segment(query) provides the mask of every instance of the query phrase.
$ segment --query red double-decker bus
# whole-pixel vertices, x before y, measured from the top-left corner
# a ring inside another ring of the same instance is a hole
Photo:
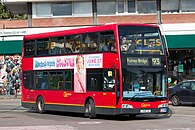
[[[24,36],[23,46],[22,61],[23,80],[22,89],[22,106],[27,108],[36,109],[39,113],[43,113],[48,110],[84,113],[84,115],[90,118],[95,118],[97,114],[110,115],[129,115],[134,116],[140,114],[152,113],[159,114],[163,114],[168,112],[168,103],[166,83],[166,52],[162,37],[160,30],[157,25],[141,24],[106,24],[108,25],[86,27],[82,28],[60,31]]]

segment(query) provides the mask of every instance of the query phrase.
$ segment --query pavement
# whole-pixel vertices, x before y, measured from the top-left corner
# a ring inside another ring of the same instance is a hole
[[[9,96],[5,94],[0,94],[0,100],[13,99],[21,99],[21,94],[18,94],[16,98],[15,95],[11,95]]]

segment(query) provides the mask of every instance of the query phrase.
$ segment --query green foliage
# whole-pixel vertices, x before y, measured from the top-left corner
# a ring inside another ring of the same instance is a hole
[[[11,14],[6,10],[5,5],[4,7],[1,3],[0,6],[0,19],[8,19],[9,18]]]
[[[175,86],[175,84],[174,83],[170,83],[169,82],[168,87]]]
[[[4,5],[3,6],[1,2],[0,5],[0,19],[27,19],[27,14],[14,14],[12,13],[8,10],[6,8]]]

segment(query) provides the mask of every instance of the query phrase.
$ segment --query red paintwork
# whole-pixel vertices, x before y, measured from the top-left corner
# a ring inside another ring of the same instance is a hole
[[[33,70],[33,58],[23,58],[22,61],[22,70]]]
[[[145,108],[140,106],[144,105],[143,104],[143,102],[138,102],[122,101],[122,100],[121,96],[117,105],[116,100],[116,93],[114,92],[88,92],[85,94],[79,94],[75,93],[72,91],[42,90],[28,90],[23,87],[25,86],[22,86],[22,102],[36,102],[36,100],[37,96],[41,95],[43,96],[46,103],[61,104],[67,104],[84,105],[85,101],[87,97],[92,97],[94,100],[96,106],[101,106],[110,107],[121,108],[121,104],[129,104],[133,105],[134,108]],[[75,29],[63,31],[54,32],[50,33],[44,33],[40,34],[28,35],[24,36],[24,40],[28,40],[38,38],[43,38],[53,36],[60,36],[62,35],[73,34],[91,32],[107,30],[114,30],[116,38],[116,45],[117,53],[104,53],[103,56],[103,68],[112,68],[117,67],[115,68],[119,70],[119,74],[122,75],[120,68],[121,68],[120,57],[118,32],[118,25],[122,25],[127,26],[125,25],[144,26],[149,26],[158,27],[154,25],[142,24],[109,24],[111,25],[97,26],[89,27],[85,28]],[[33,58],[23,58],[22,61],[22,65],[23,63],[22,69],[23,71],[28,70],[32,70],[33,68]],[[161,103],[163,102],[160,101],[156,102],[149,102],[145,105],[149,108],[157,108],[159,104],[163,104]],[[120,95],[122,95],[122,79],[120,75],[120,91],[121,91]],[[169,101],[164,101],[165,104]],[[148,107],[147,104],[151,104]]]

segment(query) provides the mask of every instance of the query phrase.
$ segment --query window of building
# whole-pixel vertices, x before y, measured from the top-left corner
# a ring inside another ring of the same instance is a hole
[[[100,15],[113,15],[120,14],[137,13],[141,14],[156,13],[156,7],[157,9],[156,0],[108,0],[106,1],[102,0],[98,0],[97,3],[97,14]],[[35,6],[36,12],[36,16],[41,17],[50,17],[55,16],[53,17],[60,16],[92,16],[92,1],[87,0],[85,1],[74,1],[64,2],[56,3],[58,2],[52,3],[36,3]],[[195,1],[193,0],[162,0],[161,3],[161,8],[163,13],[170,13],[189,12],[195,12],[195,5],[194,7]]]
[[[124,13],[125,11],[125,1],[123,0],[118,0],[118,13]]]
[[[179,12],[179,0],[162,0],[161,2],[161,6],[162,12],[169,13]]]
[[[135,13],[136,11],[135,4],[135,0],[128,0],[127,3],[128,1],[127,5],[128,9],[128,13]]]
[[[36,6],[36,15],[39,17],[47,17],[52,16],[52,12],[51,3],[37,3]]]
[[[53,3],[53,16],[61,16],[72,15],[72,2],[65,2],[61,3]]]
[[[97,14],[100,15],[111,15],[116,14],[116,1],[115,0],[111,0],[103,1],[105,0],[100,0],[98,1],[97,2]]]
[[[138,0],[137,3],[137,10],[139,14],[152,13],[156,13],[156,0]]]
[[[184,12],[195,12],[195,6],[194,6],[195,4],[195,0],[181,0],[181,11]]]
[[[124,13],[135,13],[136,11],[136,4],[135,0],[118,0],[117,7],[118,5],[118,12],[119,14]]]
[[[82,1],[77,2],[75,1],[73,5],[74,5],[73,9],[74,7],[73,11],[74,9],[74,15],[84,16],[88,15],[87,16],[91,15],[92,17],[92,5],[91,1],[84,1],[80,2]]]

